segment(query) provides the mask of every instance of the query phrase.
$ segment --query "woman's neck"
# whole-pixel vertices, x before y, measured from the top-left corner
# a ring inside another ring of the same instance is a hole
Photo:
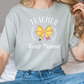
[[[33,7],[34,8],[44,9],[48,8],[53,5],[53,1],[51,0],[35,0]]]

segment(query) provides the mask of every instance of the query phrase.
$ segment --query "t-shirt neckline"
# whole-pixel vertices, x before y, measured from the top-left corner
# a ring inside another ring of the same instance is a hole
[[[56,5],[54,0],[53,2],[53,5],[48,8],[43,9],[35,8],[30,8],[33,10],[38,11],[42,12],[40,11],[45,12],[52,10]]]
[[[57,2],[53,1],[53,5],[48,8],[42,9],[30,7],[32,8],[29,8],[29,9],[39,12],[47,12],[52,10],[56,7],[56,3]],[[18,5],[21,5],[23,7],[28,9],[28,8],[24,6],[20,4]]]

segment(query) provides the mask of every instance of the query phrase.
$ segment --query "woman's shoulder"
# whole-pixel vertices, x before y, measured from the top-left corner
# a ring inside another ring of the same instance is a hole
[[[16,13],[17,14],[20,7],[19,8],[19,4],[16,5],[11,8],[6,16],[8,18],[12,18],[12,19],[16,17]]]
[[[55,2],[57,5],[59,10],[68,11],[70,12],[70,10],[67,4],[60,2]]]
[[[20,8],[20,4],[18,4],[14,6],[9,10],[12,11],[18,11]]]
[[[12,16],[19,13],[21,8],[21,6],[22,5],[18,4],[14,6],[13,6],[8,13],[7,16]]]

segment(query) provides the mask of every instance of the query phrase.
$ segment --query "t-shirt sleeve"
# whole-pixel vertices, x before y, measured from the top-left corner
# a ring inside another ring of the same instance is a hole
[[[15,35],[16,35],[14,21],[14,15],[12,9],[11,9],[7,15],[5,21],[5,22],[1,36],[0,41],[0,49],[5,51],[10,54],[14,52],[15,46]]]
[[[71,14],[70,26],[70,27],[69,31],[70,29],[69,34],[69,48],[72,48],[78,45],[80,41],[79,38],[78,38],[74,36],[74,31],[75,21],[74,19],[74,23],[72,20],[73,16]]]

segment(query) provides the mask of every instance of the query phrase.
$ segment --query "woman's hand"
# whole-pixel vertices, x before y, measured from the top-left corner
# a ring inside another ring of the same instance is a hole
[[[84,4],[80,2],[79,2],[73,6],[74,10],[72,11],[74,12],[79,9],[83,12],[83,17],[84,15]]]

